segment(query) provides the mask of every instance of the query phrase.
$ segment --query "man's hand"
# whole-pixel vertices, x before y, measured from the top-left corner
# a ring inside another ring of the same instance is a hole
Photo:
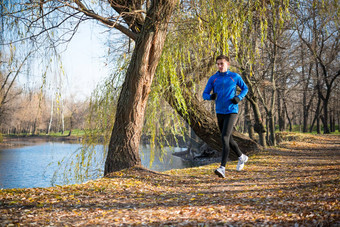
[[[217,97],[217,93],[214,93],[210,95],[210,99],[213,100],[215,100]]]
[[[239,99],[236,95],[232,100],[231,98],[231,102],[234,104],[238,104],[240,100],[240,97]]]

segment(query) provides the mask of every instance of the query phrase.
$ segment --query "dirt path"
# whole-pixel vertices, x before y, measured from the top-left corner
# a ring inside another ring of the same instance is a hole
[[[2,227],[11,224],[34,225],[69,225],[73,226],[92,225],[134,225],[157,226],[167,225],[182,226],[237,226],[241,225],[254,226],[272,225],[285,226],[340,226],[339,192],[340,174],[340,136],[331,135],[306,137],[298,142],[283,142],[280,148],[271,148],[262,153],[251,156],[244,171],[239,172],[235,170],[236,162],[228,163],[225,180],[213,175],[213,170],[218,167],[217,163],[202,167],[179,170],[174,170],[159,174],[136,168],[115,173],[109,178],[105,178],[78,185],[42,189],[0,190],[0,222]]]

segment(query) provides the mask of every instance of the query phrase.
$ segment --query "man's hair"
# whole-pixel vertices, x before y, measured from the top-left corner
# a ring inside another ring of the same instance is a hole
[[[216,57],[216,62],[219,60],[223,59],[227,61],[228,63],[229,61],[229,57],[225,55],[218,55],[220,56]]]

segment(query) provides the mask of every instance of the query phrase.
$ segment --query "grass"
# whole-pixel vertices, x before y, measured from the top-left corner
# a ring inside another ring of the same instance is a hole
[[[65,130],[64,133],[60,132],[51,132],[48,134],[44,132],[41,132],[36,135],[37,136],[46,136],[59,137],[63,137],[68,136],[69,132],[69,130]],[[71,135],[71,136],[80,137],[85,135],[85,131],[80,129],[73,129]],[[3,134],[3,136],[14,137],[23,137],[32,136],[32,134],[30,133],[22,133],[16,134],[10,133],[12,134]]]
[[[73,129],[71,135],[73,136],[80,137],[85,135],[85,131],[83,130],[77,129]],[[65,130],[67,131],[64,131],[63,135],[62,132],[52,132],[48,135],[50,136],[53,136],[58,137],[67,136],[69,134],[69,130]]]

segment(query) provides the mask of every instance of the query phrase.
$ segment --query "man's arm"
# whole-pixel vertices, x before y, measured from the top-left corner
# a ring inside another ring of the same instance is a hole
[[[248,88],[247,86],[241,77],[240,75],[239,78],[237,82],[237,86],[239,86],[241,90],[240,94],[235,97],[237,97],[241,100],[245,97],[248,92]]]
[[[210,77],[203,92],[203,99],[206,100],[213,100],[210,94],[211,91],[213,87],[213,84],[211,79]]]

